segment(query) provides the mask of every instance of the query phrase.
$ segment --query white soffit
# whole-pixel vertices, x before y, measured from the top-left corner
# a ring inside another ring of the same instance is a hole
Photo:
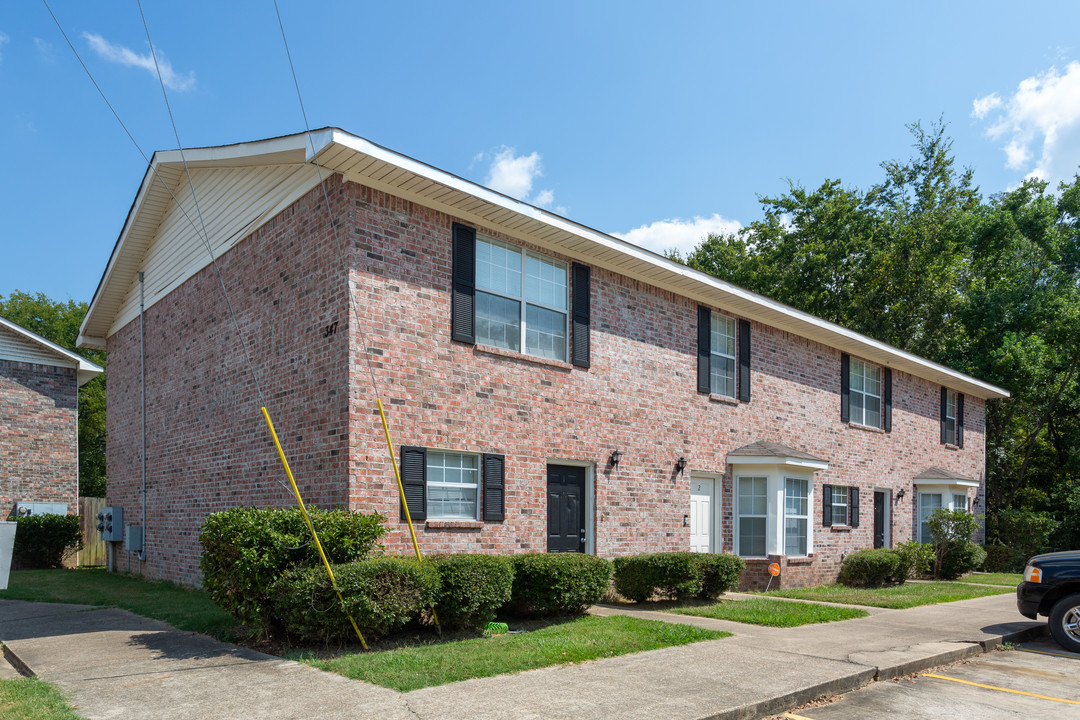
[[[687,298],[805,338],[879,364],[899,370],[974,396],[987,399],[1009,397],[1008,391],[692,269],[637,246],[484,187],[335,128],[324,128],[313,132],[226,146],[184,150],[188,167],[236,167],[318,161],[325,174],[340,173],[346,179],[443,212],[453,216],[646,283]],[[183,175],[179,150],[155,153],[80,332],[79,346],[103,347],[117,311],[130,287],[139,263],[171,198],[155,178],[155,170],[165,183],[175,187]]]

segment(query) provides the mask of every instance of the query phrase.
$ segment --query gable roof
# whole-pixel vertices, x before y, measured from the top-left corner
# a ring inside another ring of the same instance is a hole
[[[325,128],[311,132],[226,146],[173,151],[155,152],[109,260],[80,331],[79,346],[105,348],[106,338],[132,319],[136,277],[176,197],[184,200],[184,159],[193,171],[208,169],[226,170],[283,167],[305,171],[307,180],[251,180],[253,197],[263,202],[258,210],[219,230],[230,237],[211,237],[218,254],[254,231],[280,210],[288,192],[305,192],[319,183],[316,161],[325,176],[338,172],[346,179],[431,208],[592,265],[599,266],[690,299],[792,333],[857,356],[984,399],[1009,397],[1008,391],[747,290],[688,267],[633,244],[484,187],[335,128]],[[173,278],[147,296],[150,305],[211,260],[203,249],[201,260],[188,267],[188,275]],[[202,239],[189,232],[188,245],[202,245]]]
[[[757,441],[731,451],[727,455],[729,464],[781,464],[806,467],[814,469],[827,469],[830,461],[781,443],[769,441]]]
[[[914,476],[914,480],[919,481],[936,481],[939,483],[954,483],[979,484],[975,478],[951,471],[936,466],[932,466]]]
[[[7,319],[0,317],[0,359],[34,363],[62,367],[68,367],[77,369],[78,386],[81,386],[103,372],[104,368],[34,333]]]

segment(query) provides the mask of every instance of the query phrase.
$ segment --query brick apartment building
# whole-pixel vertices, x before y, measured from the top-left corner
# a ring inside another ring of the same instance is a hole
[[[117,544],[117,563],[156,577],[198,583],[198,529],[207,513],[239,505],[278,506],[293,502],[258,406],[268,406],[307,502],[383,513],[389,518],[388,552],[406,552],[408,537],[376,407],[373,380],[382,396],[423,551],[535,552],[578,551],[609,557],[658,550],[728,551],[748,558],[747,585],[763,582],[766,563],[780,562],[785,586],[834,580],[843,553],[918,537],[922,517],[937,506],[978,509],[984,480],[985,403],[1008,392],[680,265],[636,246],[487,189],[334,128],[306,134],[185,152],[206,233],[202,232],[178,151],[157,153],[143,181],[80,332],[81,345],[108,349],[108,502],[123,507],[127,523],[145,526],[146,552],[142,561]],[[142,435],[140,367],[145,360],[146,433]]]
[[[78,509],[78,388],[101,373],[101,367],[0,316],[0,509],[4,520],[17,513],[19,505],[25,510],[75,513]]]

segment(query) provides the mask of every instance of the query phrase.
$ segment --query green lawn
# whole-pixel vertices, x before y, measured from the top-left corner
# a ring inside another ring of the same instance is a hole
[[[297,658],[316,667],[346,676],[405,692],[411,690],[474,678],[485,677],[568,663],[575,663],[729,636],[731,634],[681,625],[622,616],[607,617],[586,617],[545,627],[534,631],[443,643],[434,643],[377,652],[353,654],[326,660],[302,656]]]
[[[853,588],[840,585],[831,585],[770,591],[769,596],[897,609],[903,609],[923,605],[940,603],[1013,592],[1012,588],[984,586],[952,582],[910,582],[902,585],[882,588]]]
[[[55,687],[36,678],[0,679],[0,716],[6,720],[78,720],[78,716],[62,693]]]
[[[1023,575],[1020,573],[974,573],[960,579],[959,582],[989,585],[994,585],[1009,586],[1013,588],[1023,580]]]
[[[223,639],[229,638],[231,628],[239,624],[233,617],[216,606],[203,591],[183,587],[172,583],[148,580],[135,576],[108,572],[103,568],[82,568],[75,570],[64,569],[50,570],[21,570],[11,572],[8,589],[0,592],[0,599],[68,603],[118,607],[138,614],[165,622],[179,629],[204,633]]]
[[[713,618],[751,624],[776,627],[794,627],[806,624],[821,623],[865,617],[870,614],[864,610],[798,602],[788,602],[764,597],[747,600],[724,600],[712,605],[666,609],[664,612]]]

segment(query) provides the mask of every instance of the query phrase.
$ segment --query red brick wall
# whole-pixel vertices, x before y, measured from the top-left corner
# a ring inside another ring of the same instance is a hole
[[[602,556],[687,548],[690,472],[726,473],[720,492],[723,550],[733,548],[732,490],[726,453],[760,439],[788,444],[829,460],[829,470],[814,474],[814,554],[809,560],[790,561],[785,584],[834,579],[842,553],[871,545],[873,488],[907,489],[894,507],[891,542],[910,538],[914,516],[912,477],[932,464],[982,479],[984,433],[982,403],[968,397],[964,450],[949,450],[938,443],[939,386],[896,371],[893,375],[893,431],[886,434],[843,424],[839,420],[840,352],[755,322],[752,329],[752,401],[738,405],[696,393],[696,303],[594,266],[592,273],[592,367],[586,370],[450,341],[451,216],[335,178],[330,187],[357,292],[358,326],[346,305],[338,255],[316,190],[219,259],[276,420],[308,499],[386,513],[390,523],[389,552],[409,551],[408,533],[398,518],[398,494],[378,419],[359,330],[363,330],[376,383],[382,394],[395,444],[503,454],[506,459],[506,521],[468,529],[419,524],[423,551],[545,551],[547,461],[589,462],[595,465],[595,550]],[[197,577],[197,526],[206,512],[239,504],[284,504],[276,458],[258,417],[254,390],[210,267],[147,311],[150,470],[148,573],[191,582]],[[138,322],[133,322],[109,340],[109,497],[136,520],[138,496]],[[820,486],[828,483],[858,486],[862,496],[861,527],[844,530],[821,528]],[[479,231],[559,258],[570,259],[480,226]],[[606,462],[615,447],[624,453],[617,470]],[[337,320],[338,335],[322,338],[323,327]],[[689,461],[685,474],[673,470],[679,455]]]
[[[16,502],[61,502],[67,504],[69,512],[77,512],[77,481],[78,475],[77,438],[77,378],[75,369],[0,360],[0,513],[6,520]]]

